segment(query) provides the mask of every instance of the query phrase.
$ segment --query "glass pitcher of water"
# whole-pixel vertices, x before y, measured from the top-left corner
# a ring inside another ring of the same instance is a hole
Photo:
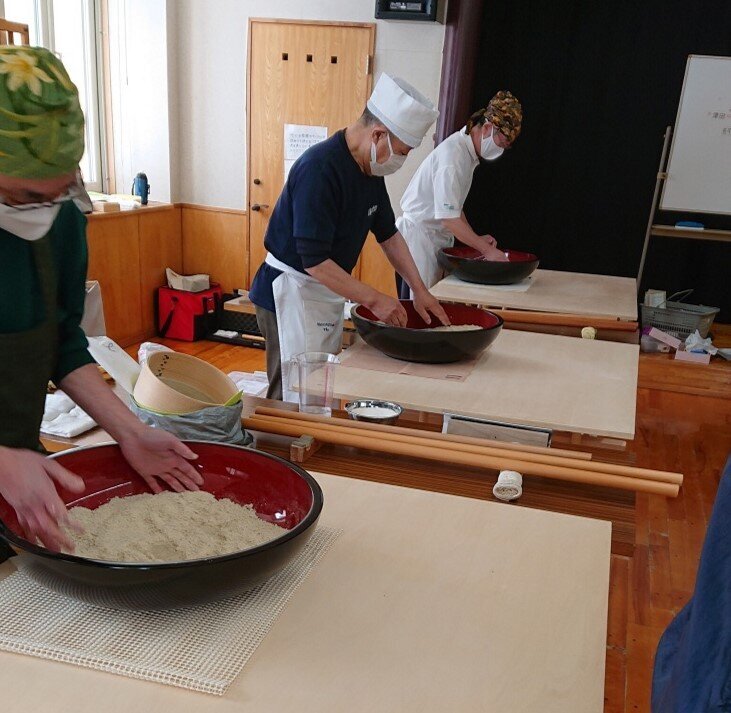
[[[329,416],[331,415],[334,386],[335,370],[340,361],[337,355],[324,352],[305,352],[290,358],[290,377],[295,382],[292,389],[297,391],[299,395],[300,412]]]

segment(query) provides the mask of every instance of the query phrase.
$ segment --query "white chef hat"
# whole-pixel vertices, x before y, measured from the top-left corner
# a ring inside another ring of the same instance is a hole
[[[419,146],[429,128],[437,118],[439,113],[430,100],[401,78],[393,78],[383,72],[380,77],[367,103],[367,109],[399,139],[413,148]]]

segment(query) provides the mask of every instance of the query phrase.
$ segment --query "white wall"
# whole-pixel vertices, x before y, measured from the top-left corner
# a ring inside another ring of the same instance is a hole
[[[134,175],[141,171],[146,173],[151,186],[150,200],[163,201],[175,200],[171,190],[171,159],[168,64],[167,0],[109,0],[110,50],[115,163],[118,193],[129,193]]]
[[[173,203],[179,200],[180,189],[179,180],[180,176],[179,143],[180,109],[179,87],[177,71],[178,35],[178,9],[179,3],[175,0],[167,0],[167,25],[166,29],[168,89],[167,95],[168,99],[169,129],[168,141],[169,145],[169,158],[170,190]]]
[[[370,0],[170,0],[169,22],[175,27],[176,46],[170,48],[170,55],[175,57],[175,65],[170,67],[171,94],[178,106],[171,105],[174,200],[232,208],[246,208],[246,70],[248,19],[254,17],[373,22],[375,1]],[[377,21],[374,79],[384,72],[404,78],[437,104],[441,67],[444,26],[436,23]],[[411,154],[403,169],[387,180],[392,202],[398,213],[398,201],[413,172],[433,146],[430,133],[420,148]]]

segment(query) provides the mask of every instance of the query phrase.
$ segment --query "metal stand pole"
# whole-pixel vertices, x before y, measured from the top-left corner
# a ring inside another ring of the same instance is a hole
[[[664,169],[668,150],[668,146],[672,132],[672,126],[667,126],[665,131],[663,147],[651,206],[651,210],[649,215],[644,242],[639,267],[637,279],[637,291],[639,295],[641,287],[641,280],[643,275],[645,262],[652,229],[654,222],[659,192],[662,181],[667,178],[667,174]]]

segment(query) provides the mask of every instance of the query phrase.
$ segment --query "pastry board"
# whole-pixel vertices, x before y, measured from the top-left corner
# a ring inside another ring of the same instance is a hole
[[[54,713],[110,713],[174,711],[178,713],[261,713],[296,710],[300,713],[466,711],[601,713],[603,700],[611,526],[608,522],[314,473],[324,492],[323,524],[344,532],[304,581],[226,694],[221,698],[16,654],[0,653],[0,681],[5,709],[18,713],[52,709]],[[11,563],[0,566],[0,577],[13,570]]]
[[[496,287],[465,282],[450,274],[430,290],[439,300],[479,305],[487,307],[503,308],[576,315],[584,315],[624,321],[637,321],[637,291],[636,280],[632,278],[538,269],[532,276],[530,289],[523,291],[509,291]]]
[[[636,345],[503,329],[495,341],[481,356],[467,378],[460,382],[356,368],[339,368],[335,374],[334,397],[342,399],[371,399],[395,401],[405,408],[431,412],[460,414],[472,417],[590,435],[632,439],[634,435],[639,347]],[[359,340],[341,355],[343,362],[371,348]]]

